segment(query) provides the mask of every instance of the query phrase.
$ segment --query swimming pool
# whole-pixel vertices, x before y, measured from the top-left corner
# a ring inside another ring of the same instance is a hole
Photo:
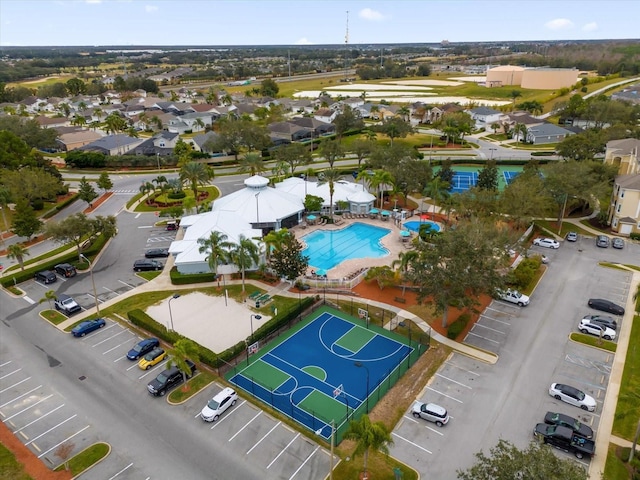
[[[339,230],[318,230],[301,238],[307,246],[301,254],[309,257],[309,265],[318,269],[329,270],[346,260],[362,258],[378,258],[388,255],[389,251],[380,244],[380,239],[390,233],[389,229],[379,227],[362,223],[354,223],[343,229]]]
[[[436,223],[431,221],[425,220],[421,221],[412,221],[404,223],[404,227],[415,232],[419,232],[420,225],[428,224],[431,225],[432,230],[436,232],[438,232],[441,230],[439,225]]]

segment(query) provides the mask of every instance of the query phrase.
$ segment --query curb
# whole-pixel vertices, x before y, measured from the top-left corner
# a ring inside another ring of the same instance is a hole
[[[107,442],[97,442],[89,446],[77,454],[76,456],[94,445],[100,444],[100,443],[104,444],[108,446],[108,450],[106,454],[104,456],[74,477],[72,477],[72,480],[74,480],[80,477],[87,472],[97,465],[99,464],[109,456],[112,450],[112,446]]]

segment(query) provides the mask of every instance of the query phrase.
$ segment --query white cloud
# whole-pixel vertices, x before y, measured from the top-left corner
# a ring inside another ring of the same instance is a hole
[[[88,4],[98,4],[102,3],[102,0],[86,0],[84,1]]]
[[[383,14],[378,11],[370,9],[371,8],[365,8],[360,11],[358,15],[359,15],[359,17],[365,20],[372,21],[381,21],[385,18]]]
[[[598,29],[598,26],[596,22],[592,22],[585,24],[582,28],[582,30],[586,32],[590,32],[594,31]]]
[[[294,43],[297,45],[311,45],[314,43],[310,41],[305,37],[303,37],[301,38]]]
[[[574,24],[571,20],[563,18],[558,18],[545,23],[545,28],[552,30],[561,30],[573,28]]]
[[[148,13],[154,13],[158,11],[158,7],[153,5],[145,5],[145,11]]]

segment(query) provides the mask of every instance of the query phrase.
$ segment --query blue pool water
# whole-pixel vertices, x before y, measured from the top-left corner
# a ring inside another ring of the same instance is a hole
[[[347,260],[361,258],[379,258],[389,254],[388,250],[383,247],[380,242],[381,238],[390,233],[389,229],[361,223],[354,223],[343,229],[330,231],[326,230],[318,230],[301,238],[307,246],[301,254],[309,257],[309,265],[318,269],[328,270]]]
[[[440,231],[440,226],[436,223],[426,220],[422,220],[424,221],[412,221],[404,223],[404,227],[415,232],[419,232],[420,225],[425,224],[430,224],[433,231],[438,232]]]

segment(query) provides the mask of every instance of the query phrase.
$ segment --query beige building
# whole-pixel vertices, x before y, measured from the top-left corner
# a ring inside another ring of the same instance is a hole
[[[486,76],[486,86],[490,88],[504,86],[520,86],[527,89],[553,90],[573,86],[578,80],[579,71],[575,69],[545,68],[525,68],[517,66],[500,66],[489,69]]]
[[[623,139],[608,142],[605,155],[605,163],[617,166],[619,175],[615,178],[608,219],[613,231],[625,236],[635,233],[640,235],[640,160],[638,156],[640,149],[640,140],[634,139]]]

